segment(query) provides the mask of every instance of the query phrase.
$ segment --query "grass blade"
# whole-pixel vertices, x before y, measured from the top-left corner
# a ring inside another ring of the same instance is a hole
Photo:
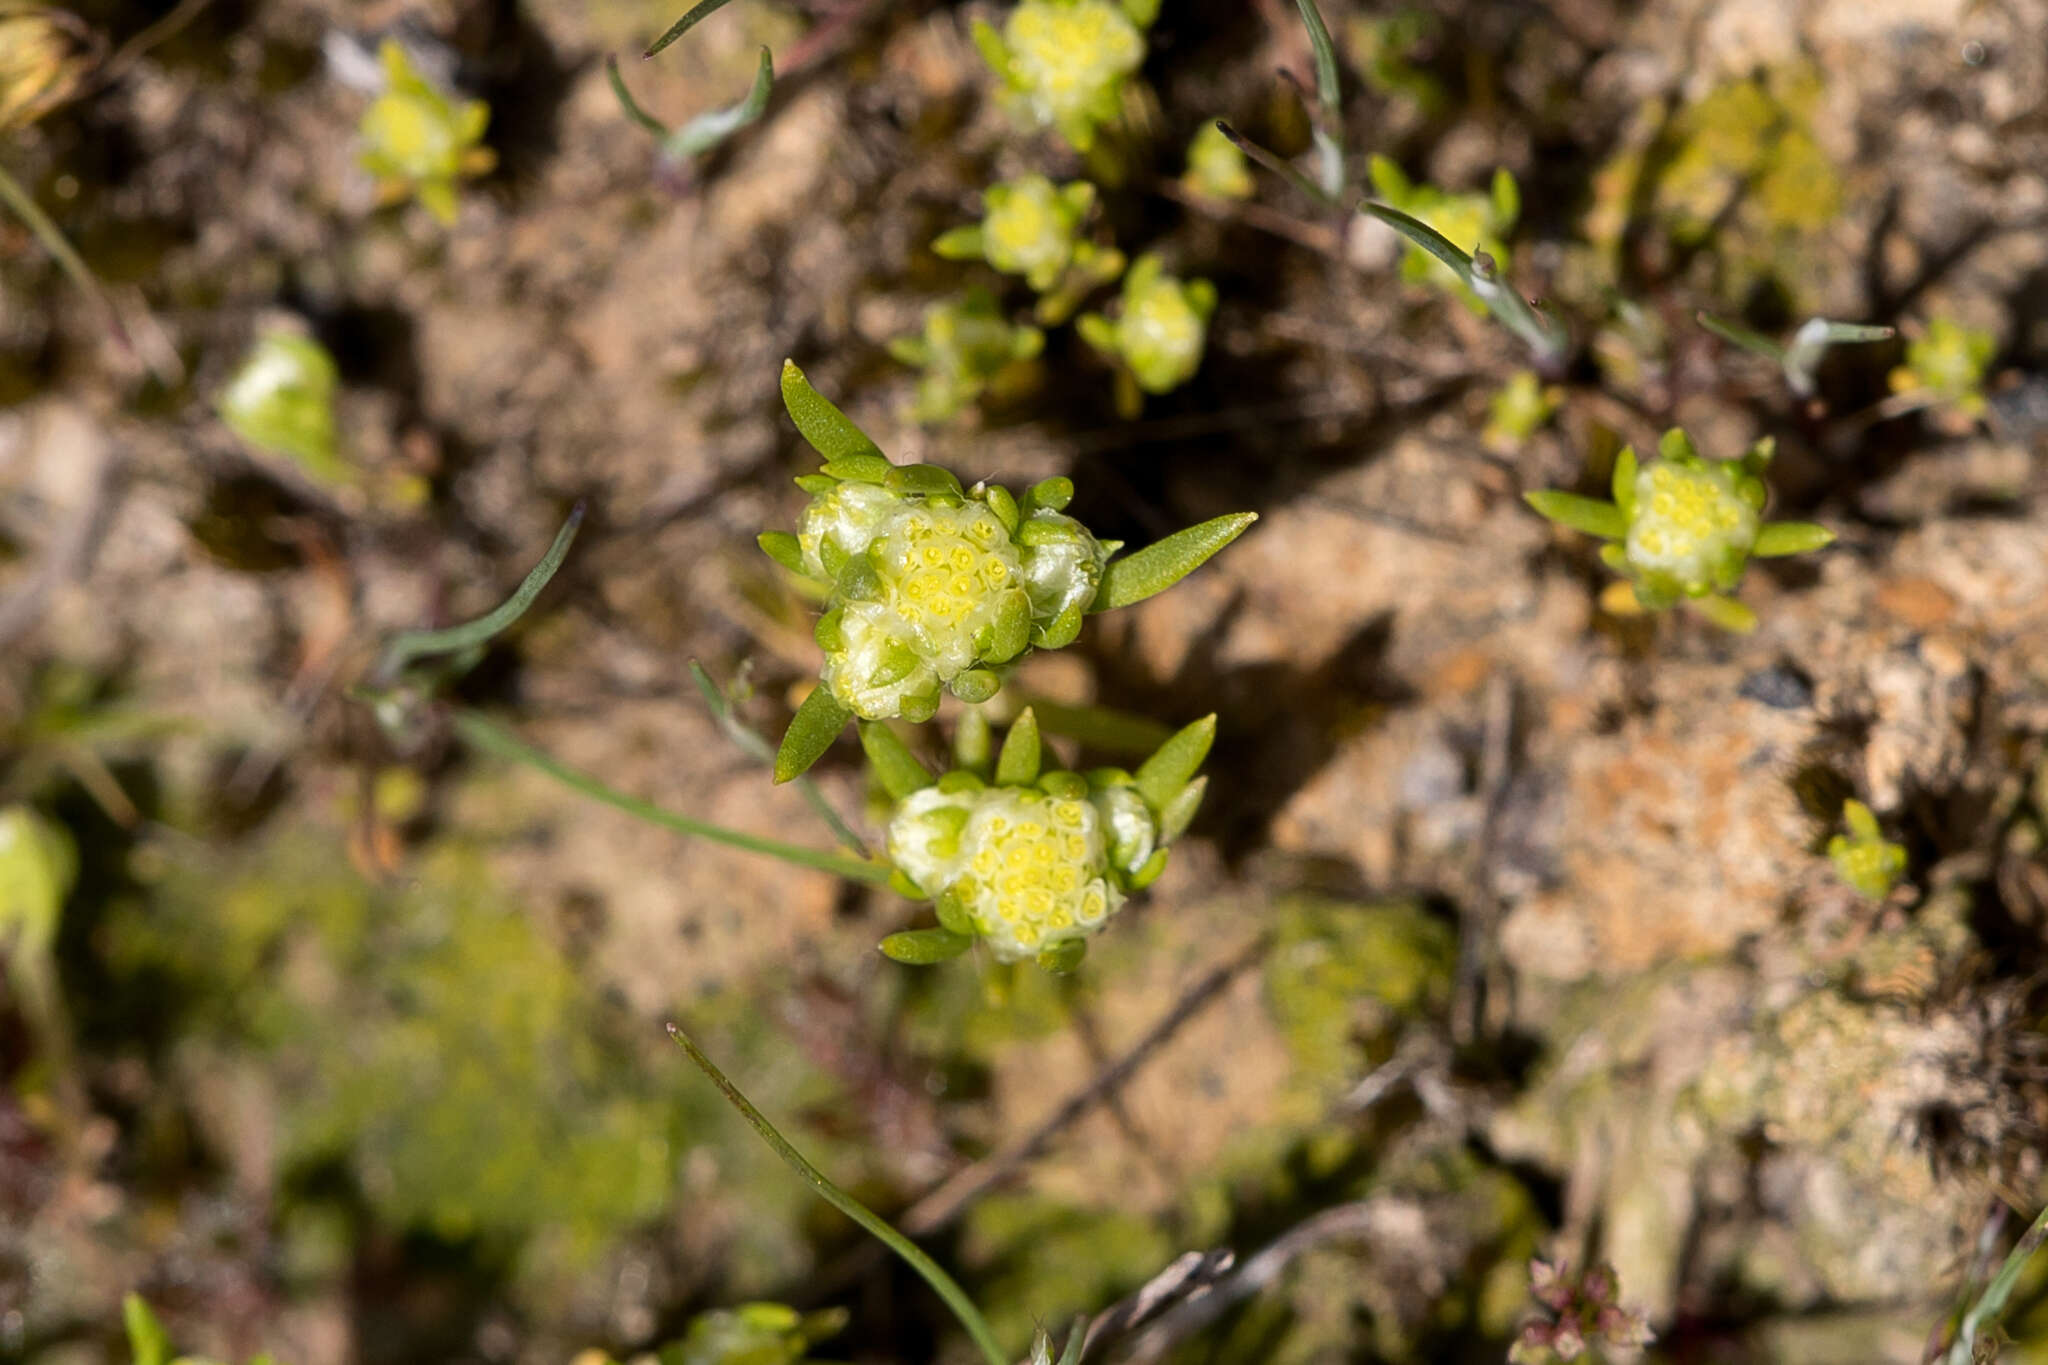
[[[830,1180],[792,1146],[679,1026],[670,1024],[667,1031],[771,1149],[821,1197],[894,1252],[933,1288],[965,1329],[988,1365],[1011,1365],[1008,1357],[999,1346],[992,1329],[957,1282],[900,1232]]]
[[[651,58],[684,36],[689,30],[731,1],[729,0],[703,0],[688,11],[643,52],[643,58]]]

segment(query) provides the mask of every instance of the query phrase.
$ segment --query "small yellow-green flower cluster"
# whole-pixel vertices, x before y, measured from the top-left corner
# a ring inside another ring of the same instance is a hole
[[[967,768],[949,772],[935,783],[877,727],[864,727],[863,738],[879,769],[896,776],[898,805],[888,829],[887,846],[900,891],[935,902],[940,928],[899,936],[883,947],[903,960],[936,961],[983,940],[1001,962],[1034,958],[1055,971],[1071,968],[1084,950],[1083,941],[1103,928],[1131,892],[1149,885],[1165,869],[1167,844],[1187,828],[1207,784],[1195,775],[1213,738],[1214,717],[1197,722],[1172,737],[1135,775],[1108,768],[1087,774],[1041,769],[1041,743],[1035,717],[1027,707],[1013,727],[989,780]]]
[[[1145,53],[1144,30],[1156,14],[1158,0],[1023,0],[1008,16],[1000,33],[983,21],[975,25],[975,41],[1022,111],[1035,123],[1056,129],[1078,152],[1092,148],[1099,128],[1117,119],[1123,83],[1142,66]]]
[[[829,588],[828,606],[815,631],[825,657],[823,684],[844,708],[860,719],[930,719],[946,686],[967,700],[984,700],[997,686],[988,666],[1008,663],[1033,646],[1059,648],[1073,641],[1100,585],[1110,550],[1061,510],[1073,493],[1068,480],[1048,480],[1016,496],[997,486],[964,489],[951,474],[932,466],[893,466],[878,455],[869,460],[837,461],[802,481],[814,495],[795,536],[763,537],[763,546],[785,566]]]
[[[1505,239],[1518,221],[1520,210],[1519,188],[1513,176],[1504,169],[1497,171],[1488,194],[1449,193],[1428,184],[1415,184],[1390,158],[1375,155],[1370,164],[1370,177],[1375,193],[1390,206],[1429,225],[1458,248],[1475,256],[1482,252],[1499,260],[1506,255]],[[1447,266],[1417,245],[1408,245],[1401,266],[1402,278],[1411,283],[1431,283],[1453,289],[1474,312],[1485,311],[1482,303]]]
[[[1095,187],[1084,180],[1057,186],[1046,176],[1031,174],[992,186],[986,193],[982,222],[949,231],[933,242],[934,252],[949,259],[982,259],[1001,272],[1021,276],[1040,296],[1036,320],[1049,326],[1064,320],[1092,288],[1113,281],[1125,265],[1121,251],[1091,242],[1082,231],[1096,198]]]
[[[1124,279],[1118,315],[1113,319],[1100,314],[1086,314],[1076,322],[1084,340],[1100,352],[1120,364],[1144,393],[1165,393],[1190,379],[1199,367],[1204,353],[1208,323],[1218,301],[1214,286],[1206,280],[1183,281],[1166,273],[1158,255],[1140,256]]]
[[[339,373],[332,357],[317,341],[300,333],[280,330],[264,334],[218,398],[218,412],[228,427],[251,446],[295,460],[316,478],[333,483],[347,480],[352,472],[339,452],[335,407]]]
[[[0,960],[11,951],[24,957],[47,952],[54,943],[63,906],[75,881],[78,866],[75,846],[66,831],[22,804],[0,808]]]
[[[93,66],[95,54],[91,33],[83,22],[64,10],[22,0],[0,2],[0,133],[32,124],[76,95]]]
[[[1044,335],[1037,327],[1011,323],[987,289],[971,288],[960,298],[935,304],[927,310],[921,335],[895,338],[888,347],[893,358],[922,370],[912,417],[919,422],[942,422],[954,417],[989,392],[999,399],[1007,390],[1025,385],[1031,377],[1030,363],[1043,351]]]
[[[1875,814],[1867,805],[1852,799],[1845,803],[1843,813],[1847,833],[1834,835],[1826,851],[1838,874],[1845,883],[1868,900],[1884,900],[1907,869],[1907,856],[1904,847],[1885,840]]]
[[[452,224],[457,216],[459,181],[487,173],[495,163],[495,154],[481,142],[490,112],[484,101],[454,101],[437,88],[414,66],[401,43],[387,39],[380,52],[387,83],[384,91],[365,113],[359,130],[363,143],[361,165],[380,180],[382,196],[391,203],[411,194],[440,221]]]
[[[1772,442],[1761,441],[1740,461],[1711,461],[1701,458],[1683,430],[1673,429],[1661,441],[1658,459],[1640,466],[1632,449],[1622,451],[1613,473],[1611,504],[1553,490],[1529,493],[1528,500],[1545,517],[1609,541],[1600,551],[1604,564],[1628,580],[1633,608],[1657,612],[1688,598],[1720,626],[1737,631],[1754,628],[1754,614],[1727,595],[1739,585],[1750,558],[1785,556],[1822,548],[1833,540],[1832,532],[1812,523],[1766,523],[1761,519],[1768,492],[1761,477],[1773,454]]]
[[[1983,386],[1987,370],[1997,351],[1997,338],[1989,331],[1971,328],[1942,316],[1931,321],[1925,334],[1909,342],[1904,363],[1889,375],[1890,388],[1901,394],[1924,394],[1949,405],[1970,418],[1982,417],[1987,409]]]

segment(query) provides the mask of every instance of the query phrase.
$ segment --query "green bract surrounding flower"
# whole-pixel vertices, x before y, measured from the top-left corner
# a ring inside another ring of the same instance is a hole
[[[1602,561],[1629,581],[1635,607],[1656,612],[1690,598],[1717,624],[1737,632],[1754,628],[1754,614],[1731,597],[1751,559],[1792,555],[1822,548],[1835,538],[1827,529],[1812,523],[1765,523],[1761,516],[1768,494],[1761,477],[1773,455],[1773,442],[1761,441],[1740,461],[1709,461],[1700,457],[1683,430],[1673,429],[1661,440],[1658,460],[1639,466],[1633,449],[1625,449],[1615,462],[1610,503],[1552,490],[1529,493],[1527,499],[1545,517],[1611,542],[1601,548]]]
[[[1842,881],[1869,900],[1884,900],[1907,869],[1907,856],[1904,847],[1885,840],[1875,815],[1867,805],[1852,799],[1844,803],[1843,818],[1848,833],[1835,835],[1828,844],[1828,855]]]
[[[1997,348],[1997,338],[1989,331],[1971,328],[1944,317],[1933,319],[1924,335],[1909,342],[1904,364],[1893,371],[1888,380],[1894,392],[1926,394],[1973,418],[1983,416],[1987,407],[1982,385]]]
[[[1099,127],[1116,119],[1123,84],[1142,64],[1145,52],[1143,31],[1157,12],[1157,0],[1023,0],[1008,17],[1000,33],[984,22],[977,22],[974,36],[986,59],[1034,122],[1055,128],[1078,152],[1090,150]]]
[[[1044,336],[1036,327],[1010,323],[989,291],[975,287],[958,299],[935,304],[927,311],[921,336],[896,338],[889,346],[892,357],[923,371],[911,417],[919,422],[942,422],[957,416],[993,387],[1000,393],[1014,368],[1035,359],[1043,350]]]
[[[1506,258],[1505,240],[1520,216],[1519,185],[1506,169],[1496,170],[1489,194],[1445,192],[1429,185],[1415,183],[1389,158],[1375,155],[1370,164],[1370,177],[1375,193],[1390,206],[1425,223],[1461,250],[1477,257],[1481,252],[1500,261]],[[1474,312],[1484,311],[1482,303],[1450,269],[1419,246],[1408,245],[1401,268],[1402,278],[1412,283],[1432,282],[1454,290]]]
[[[363,142],[361,165],[380,180],[384,198],[392,202],[411,194],[439,220],[452,225],[457,215],[457,184],[463,179],[487,173],[495,163],[495,153],[481,143],[490,112],[484,101],[451,101],[415,68],[401,43],[386,39],[380,52],[388,85],[366,112],[359,129]]]
[[[1160,257],[1149,254],[1138,258],[1125,278],[1117,316],[1113,319],[1097,314],[1086,314],[1076,323],[1084,339],[1101,353],[1119,363],[1145,393],[1166,393],[1191,378],[1200,366],[1205,347],[1207,326],[1218,300],[1214,286],[1206,280],[1183,281],[1165,273]]]
[[[1187,169],[1180,182],[1188,191],[1214,199],[1239,200],[1250,198],[1255,190],[1248,159],[1242,150],[1225,135],[1215,122],[1206,122],[1190,143],[1187,153]]]
[[[760,544],[777,562],[825,590],[826,609],[815,631],[825,655],[821,682],[791,724],[776,765],[779,780],[787,780],[814,763],[849,718],[929,720],[946,688],[966,702],[986,701],[1001,683],[993,668],[1012,663],[1033,648],[1061,648],[1075,640],[1086,614],[1136,602],[1173,584],[1242,532],[1253,514],[1216,518],[1114,562],[1120,543],[1100,541],[1064,510],[1074,491],[1066,478],[1048,479],[1018,494],[984,482],[965,489],[951,473],[932,465],[895,466],[835,407],[816,393],[793,364],[785,364],[784,400],[800,430],[826,460],[821,472],[797,480],[812,497],[795,533],[767,533]]]
[[[940,927],[885,941],[884,950],[904,961],[927,962],[956,954],[978,938],[1003,962],[1034,958],[1052,970],[1069,970],[1080,961],[1085,939],[1099,931],[1132,891],[1151,884],[1165,867],[1165,844],[1187,827],[1207,782],[1194,776],[1214,737],[1213,715],[1170,738],[1135,776],[1112,768],[1093,772],[1041,771],[1042,750],[1036,719],[1027,707],[1012,728],[989,783],[972,771],[954,770],[935,783],[882,727],[863,727],[863,740],[899,803],[888,829],[888,851],[903,891],[936,901]]]
[[[316,341],[297,332],[275,331],[264,334],[218,398],[218,414],[238,437],[261,450],[293,459],[317,478],[333,483],[347,480],[352,472],[339,453],[335,412],[338,371],[332,356]]]

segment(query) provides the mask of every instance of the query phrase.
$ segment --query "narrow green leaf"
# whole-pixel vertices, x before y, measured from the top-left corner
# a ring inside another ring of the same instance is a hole
[[[697,24],[727,4],[730,0],[703,0],[687,12],[644,51],[643,58],[651,58],[679,39]]]
[[[1067,975],[1077,970],[1086,956],[1087,940],[1080,938],[1068,938],[1051,945],[1038,954],[1037,961],[1040,967],[1055,975]]]
[[[1313,120],[1313,136],[1318,156],[1318,184],[1326,196],[1335,200],[1343,191],[1345,179],[1343,162],[1341,100],[1338,61],[1333,41],[1315,0],[1296,0],[1309,37],[1316,67],[1318,109]]]
[[[1392,206],[1368,200],[1361,205],[1362,209],[1385,223],[1413,244],[1440,260],[1469,288],[1477,286],[1472,256],[1424,222]]]
[[[1035,714],[1028,705],[1015,719],[1002,746],[996,767],[994,781],[996,786],[1026,786],[1037,782],[1040,772],[1042,753],[1040,733]]]
[[[2044,1208],[2015,1245],[1983,1292],[1965,1312],[1944,1360],[1944,1365],[1972,1365],[1979,1359],[1978,1350],[1980,1339],[1994,1332],[2005,1313],[2007,1305],[2029,1262],[2048,1239],[2048,1208]]]
[[[1832,531],[1818,524],[1798,522],[1774,522],[1763,525],[1751,551],[1752,557],[1773,558],[1811,552],[1825,547],[1837,539]]]
[[[875,777],[893,801],[900,802],[915,792],[931,785],[934,779],[930,772],[886,722],[861,720],[857,727],[861,743]]]
[[[1136,891],[1145,889],[1155,882],[1163,872],[1168,862],[1170,851],[1166,848],[1162,847],[1155,850],[1151,856],[1132,874],[1129,880],[1130,889]]]
[[[982,257],[984,244],[983,229],[978,225],[969,225],[954,228],[942,234],[932,242],[931,247],[934,253],[942,258],[952,260],[977,260]]]
[[[1737,346],[1778,364],[1783,364],[1786,358],[1786,349],[1777,342],[1738,323],[1720,318],[1708,312],[1696,312],[1696,320],[1706,330]]]
[[[1207,775],[1201,775],[1189,782],[1158,811],[1159,839],[1162,844],[1169,843],[1179,838],[1192,822],[1205,795],[1209,779]]]
[[[1257,514],[1248,512],[1219,517],[1173,534],[1130,555],[1110,562],[1090,610],[1100,612],[1134,604],[1173,586],[1242,534],[1257,518]]]
[[[899,932],[885,937],[879,944],[880,952],[897,962],[915,966],[932,965],[958,957],[971,946],[972,938],[942,928]]]
[[[1215,737],[1217,718],[1213,713],[1181,729],[1141,765],[1134,777],[1136,787],[1150,809],[1156,812],[1165,810],[1193,779],[1207,755]]]
[[[842,481],[881,484],[886,481],[894,467],[886,458],[876,454],[855,454],[832,459],[823,465],[822,473]]]
[[[878,1240],[912,1268],[940,1296],[974,1342],[987,1365],[1011,1365],[1010,1358],[998,1342],[991,1327],[959,1284],[900,1232],[829,1179],[792,1146],[770,1122],[679,1027],[671,1024],[667,1031],[756,1132],[812,1190]]]
[[[1246,136],[1226,120],[1217,119],[1215,125],[1228,141],[1261,167],[1277,175],[1313,200],[1333,206],[1340,202],[1339,195],[1326,192],[1319,181],[1304,174],[1287,161]]]
[[[1715,625],[1734,634],[1747,634],[1755,630],[1759,622],[1753,610],[1735,599],[1717,595],[1709,595],[1694,600],[1695,606],[1705,618]]]
[[[513,625],[530,607],[562,565],[585,517],[585,503],[577,502],[550,547],[509,599],[489,613],[463,624],[445,629],[404,632],[392,638],[372,676],[372,686],[387,686],[396,682],[406,665],[419,658],[457,653],[481,646]]]
[[[769,49],[764,46],[760,49],[754,81],[747,96],[736,104],[700,114],[678,129],[665,142],[664,147],[669,156],[684,161],[714,149],[740,130],[758,121],[765,111],[772,93],[774,79],[772,55]]]
[[[1625,525],[1632,516],[1635,498],[1635,488],[1639,472],[1639,463],[1632,446],[1624,446],[1617,456],[1611,478],[1611,488],[1614,504],[1619,508]]]
[[[781,393],[787,410],[804,438],[827,462],[853,455],[881,455],[879,447],[836,406],[816,391],[793,361],[786,359],[781,378]]]
[[[1030,642],[1031,618],[1028,594],[1019,590],[1006,596],[991,627],[991,639],[985,658],[987,662],[1000,664],[1013,660],[1027,648]]]
[[[148,1304],[137,1293],[129,1292],[123,1299],[123,1315],[132,1358],[131,1365],[166,1365],[172,1349],[168,1336]]]
[[[1627,535],[1627,520],[1619,507],[1614,504],[1556,490],[1537,490],[1525,494],[1525,500],[1544,517],[1565,526],[1608,540],[1620,540]]]
[[[885,482],[890,490],[901,494],[964,498],[965,492],[957,477],[944,467],[928,464],[915,464],[890,467]]]
[[[799,475],[792,480],[798,488],[814,496],[822,495],[830,492],[839,485],[837,480],[822,474]]]
[[[1014,536],[1021,524],[1022,514],[1016,499],[1003,485],[987,485],[982,494],[983,500],[1002,522],[1009,533]]]
[[[956,770],[965,770],[985,780],[991,773],[992,734],[987,716],[977,707],[962,713],[956,726],[954,740],[954,761]]]
[[[670,131],[667,126],[643,109],[633,97],[623,80],[616,57],[608,54],[606,58],[606,73],[610,87],[623,110],[630,119],[659,139],[666,141]]]
[[[805,772],[823,756],[852,717],[852,713],[821,683],[804,699],[783,738],[776,757],[774,780],[777,784],[789,781]]]
[[[803,562],[800,542],[795,534],[779,531],[768,531],[757,536],[757,543],[768,556],[782,567],[799,576],[808,576]]]

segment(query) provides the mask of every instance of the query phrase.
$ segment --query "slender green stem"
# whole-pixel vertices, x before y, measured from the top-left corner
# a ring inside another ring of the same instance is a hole
[[[1945,1358],[1945,1365],[1971,1365],[1976,1358],[1976,1345],[1981,1336],[1996,1327],[2027,1263],[2048,1239],[2048,1208],[2044,1208],[2022,1236],[1982,1294],[1963,1316],[1952,1344]]]
[[[452,724],[463,739],[481,751],[535,768],[574,790],[657,826],[771,857],[790,864],[828,872],[852,880],[877,885],[887,884],[892,870],[887,864],[794,845],[699,821],[613,789],[596,778],[531,747],[495,723],[473,711],[456,710]]]
[[[749,1101],[682,1029],[671,1023],[667,1031],[778,1156],[822,1197],[896,1254],[926,1281],[958,1319],[989,1365],[1012,1365],[990,1326],[960,1285],[904,1235],[830,1180],[790,1144],[764,1115]]]
[[[770,767],[775,763],[775,747],[739,719],[729,698],[698,662],[691,660],[690,669],[694,681],[720,728],[742,752]],[[864,842],[839,814],[812,780],[804,776],[794,780],[798,790],[844,846],[864,858],[868,851]]]
[[[510,598],[489,613],[466,623],[443,629],[405,632],[392,637],[371,677],[380,686],[396,682],[405,666],[416,658],[452,654],[480,646],[515,623],[525,613],[560,568],[584,519],[585,505],[579,501],[572,510],[547,552]]]
[[[80,290],[102,313],[113,332],[123,345],[132,348],[132,343],[120,320],[118,311],[89,266],[70,244],[56,224],[9,172],[0,166],[0,198],[23,222]]]

